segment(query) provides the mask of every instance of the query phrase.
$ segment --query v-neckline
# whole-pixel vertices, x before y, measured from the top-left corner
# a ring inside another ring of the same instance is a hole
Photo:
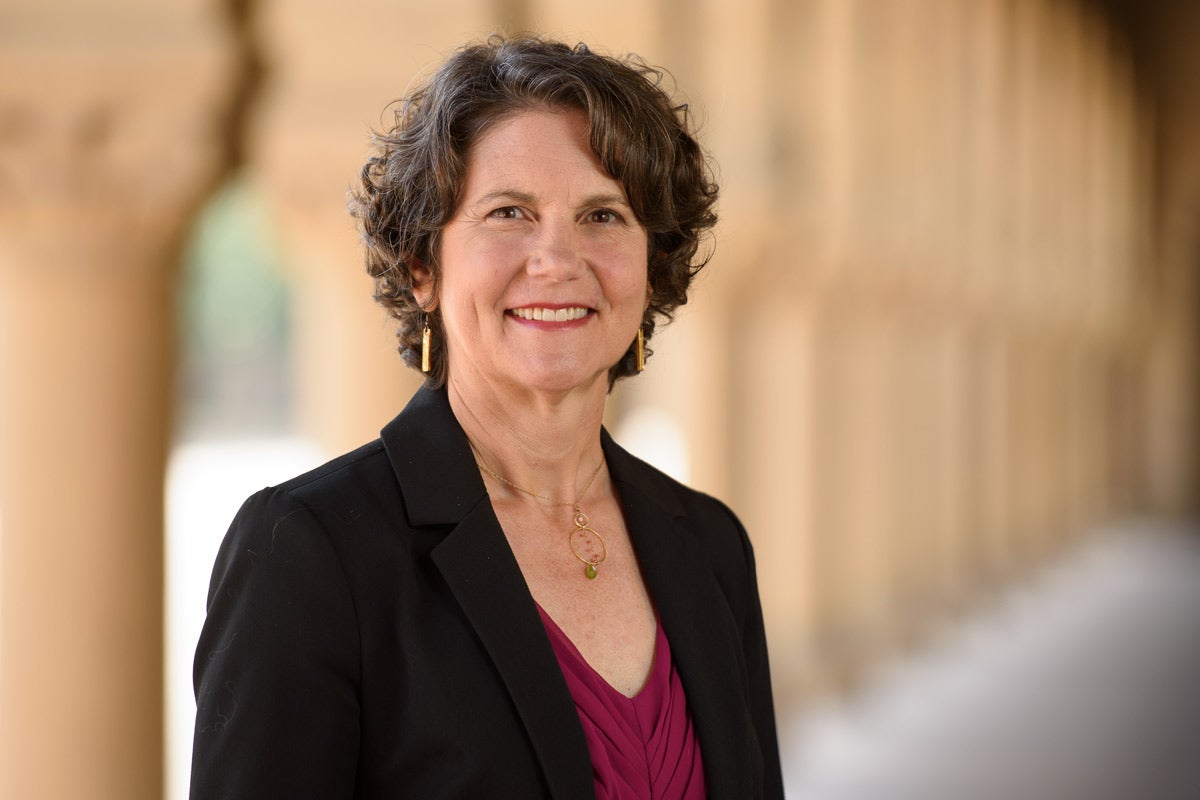
[[[565,645],[568,653],[575,659],[609,691],[615,696],[627,702],[635,703],[640,699],[655,680],[665,648],[665,633],[662,628],[661,621],[656,617],[655,643],[651,666],[642,685],[633,696],[626,695],[614,686],[592,666],[572,640],[545,609],[535,599],[535,605],[549,633],[560,638]]]

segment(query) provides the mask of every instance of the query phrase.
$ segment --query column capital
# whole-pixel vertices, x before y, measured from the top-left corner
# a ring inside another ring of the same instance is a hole
[[[33,264],[61,270],[77,264],[91,272],[99,261],[122,269],[156,262],[176,244],[192,212],[227,171],[240,136],[236,122],[245,99],[246,74],[254,68],[245,39],[230,23],[229,4],[212,0],[185,0],[163,6],[120,0],[99,7],[51,0],[18,2],[0,13],[0,231],[0,270]]]

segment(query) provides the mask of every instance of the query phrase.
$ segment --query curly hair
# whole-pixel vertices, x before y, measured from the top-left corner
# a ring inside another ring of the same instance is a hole
[[[399,351],[408,366],[419,367],[422,330],[427,323],[433,331],[429,385],[442,386],[447,378],[447,359],[439,314],[425,311],[414,296],[413,267],[424,267],[432,277],[435,298],[438,292],[440,235],[458,207],[472,145],[494,124],[522,111],[546,108],[583,111],[587,115],[589,144],[603,169],[623,187],[634,214],[648,233],[648,278],[651,294],[640,330],[649,341],[659,319],[669,321],[684,302],[693,277],[707,262],[711,252],[700,254],[700,241],[717,221],[713,208],[719,193],[706,156],[693,136],[687,105],[675,102],[662,86],[664,72],[631,55],[619,59],[594,53],[582,42],[574,47],[535,36],[496,37],[461,48],[396,105],[392,128],[372,136],[373,149],[360,174],[361,184],[350,192],[349,207],[359,226],[368,272],[374,279],[374,296],[398,322]],[[609,373],[609,384],[636,372],[633,342]]]

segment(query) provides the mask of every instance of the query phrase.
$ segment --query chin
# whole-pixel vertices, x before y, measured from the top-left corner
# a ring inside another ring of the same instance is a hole
[[[607,392],[607,367],[597,372],[595,368],[585,368],[578,364],[564,365],[560,363],[556,365],[538,365],[525,371],[518,383],[530,391],[553,393],[566,393],[574,390],[588,388],[599,383]]]

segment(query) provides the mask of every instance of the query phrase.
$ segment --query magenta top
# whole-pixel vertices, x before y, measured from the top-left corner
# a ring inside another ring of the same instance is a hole
[[[654,662],[647,683],[636,696],[630,699],[613,687],[591,667],[568,637],[539,604],[538,609],[575,704],[589,748],[597,800],[702,800],[707,796],[702,759],[682,685],[671,656],[669,644],[660,622],[657,627]]]

